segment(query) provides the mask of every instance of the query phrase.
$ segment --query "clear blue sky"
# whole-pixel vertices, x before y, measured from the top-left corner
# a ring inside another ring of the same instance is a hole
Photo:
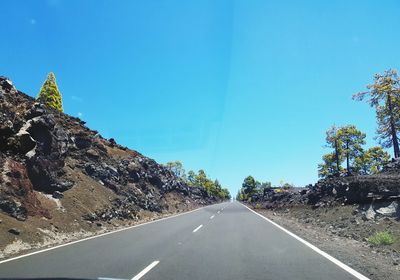
[[[3,1],[1,14],[0,74],[10,77],[20,90],[35,96],[49,71],[54,71],[63,96],[66,113],[83,118],[90,128],[100,131],[103,135],[153,158],[162,163],[171,160],[181,160],[187,169],[204,169],[212,178],[216,177],[235,194],[245,176],[250,174],[263,181],[268,180],[276,184],[282,179],[300,186],[317,180],[317,165],[322,154],[328,152],[324,146],[324,131],[334,123],[338,125],[352,123],[368,134],[368,146],[376,145],[373,139],[376,125],[373,111],[368,105],[351,100],[352,94],[365,88],[372,80],[373,74],[391,68],[400,68],[400,1],[266,1],[262,0],[222,1],[215,0],[187,1],[49,1]]]

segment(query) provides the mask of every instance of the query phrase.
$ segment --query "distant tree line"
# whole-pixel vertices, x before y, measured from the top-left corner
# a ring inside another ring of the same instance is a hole
[[[399,142],[400,118],[400,80],[396,70],[390,69],[381,74],[374,75],[374,83],[367,86],[367,90],[353,95],[353,99],[359,101],[366,100],[375,110],[378,127],[376,133],[380,146],[373,147],[365,150],[364,147],[366,134],[357,129],[355,125],[348,125],[340,127],[332,126],[326,133],[326,146],[333,150],[329,153],[322,156],[323,163],[318,165],[318,175],[323,178],[329,176],[338,175],[343,173],[350,174],[354,173],[363,174],[374,174],[380,172],[385,164],[390,161],[390,155],[383,149],[388,148],[393,148],[394,159],[400,157]]]
[[[207,192],[208,196],[213,197],[211,196],[218,197],[224,200],[231,198],[230,192],[227,188],[223,188],[217,179],[213,180],[209,178],[206,174],[204,170],[199,170],[197,173],[191,170],[186,173],[185,169],[180,161],[171,161],[164,164],[165,167],[179,177],[190,186],[200,186],[204,188]]]
[[[236,196],[236,200],[242,201],[246,201],[251,202],[254,196],[265,196],[267,192],[272,190],[275,192],[282,192],[286,190],[294,187],[293,185],[282,180],[278,186],[272,186],[272,182],[262,182],[258,181],[252,176],[247,176],[244,180],[241,188],[238,192]]]

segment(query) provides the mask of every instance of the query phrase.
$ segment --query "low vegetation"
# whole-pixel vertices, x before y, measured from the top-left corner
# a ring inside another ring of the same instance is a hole
[[[379,232],[371,236],[367,239],[368,243],[374,246],[386,245],[390,245],[394,243],[395,242],[395,238],[394,237],[390,232],[386,231],[381,231],[383,232]]]

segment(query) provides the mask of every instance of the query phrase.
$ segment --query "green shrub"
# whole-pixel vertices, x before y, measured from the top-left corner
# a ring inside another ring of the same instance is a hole
[[[50,72],[40,91],[38,96],[37,99],[39,102],[44,104],[48,106],[61,112],[63,112],[62,97],[56,83],[56,79],[54,75],[54,73]]]
[[[376,246],[383,245],[388,245],[393,244],[395,240],[394,239],[393,235],[389,232],[387,231],[381,231],[383,232],[379,232],[369,237],[368,237],[367,241],[372,245]]]
[[[282,188],[277,188],[273,190],[275,191],[273,192],[278,193],[283,193],[286,191]]]
[[[257,204],[253,207],[256,209],[261,209],[262,207],[263,206],[259,203],[255,203]]]

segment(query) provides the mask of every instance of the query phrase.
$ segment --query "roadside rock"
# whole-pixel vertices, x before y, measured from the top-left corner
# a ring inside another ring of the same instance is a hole
[[[376,216],[376,213],[372,206],[372,203],[366,212],[365,211],[365,216],[367,220],[374,220]]]
[[[20,235],[21,231],[15,228],[12,228],[8,230],[8,232],[14,235]]]
[[[52,197],[56,199],[60,199],[64,197],[63,193],[59,191],[55,191],[52,195]]]
[[[375,209],[376,213],[377,213],[384,216],[393,217],[400,217],[399,212],[399,204],[397,201],[393,201],[389,203],[381,203],[380,206],[375,206]],[[386,206],[381,205],[383,204],[386,204]]]

